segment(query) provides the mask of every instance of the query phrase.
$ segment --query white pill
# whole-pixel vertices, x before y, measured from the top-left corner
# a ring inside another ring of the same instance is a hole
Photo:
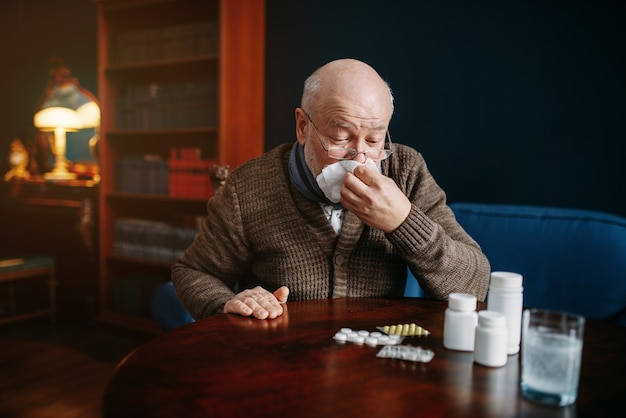
[[[378,338],[369,336],[371,337],[367,337],[365,341],[366,344],[372,346],[376,346],[378,343]]]
[[[334,336],[333,338],[338,341],[346,341],[348,337],[347,334],[346,334],[342,332],[337,332]]]

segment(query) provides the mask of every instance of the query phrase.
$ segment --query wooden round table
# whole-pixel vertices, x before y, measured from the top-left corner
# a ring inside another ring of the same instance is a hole
[[[266,416],[325,417],[474,416],[483,417],[538,416],[615,416],[626,410],[622,397],[626,390],[626,329],[603,322],[589,320],[586,325],[579,395],[576,404],[562,409],[537,405],[522,398],[519,386],[520,372],[519,355],[509,356],[507,364],[499,369],[474,364],[472,353],[447,350],[442,345],[445,302],[408,298],[395,300],[359,298],[287,302],[285,314],[275,320],[260,320],[225,314],[198,321],[157,337],[134,351],[119,364],[103,396],[104,417],[209,417]],[[436,354],[429,364],[375,357],[381,347],[336,342],[332,336],[343,327],[374,332],[377,326],[391,325],[415,322],[432,333],[428,336],[405,338],[402,344],[430,349]],[[479,310],[486,307],[479,303]]]

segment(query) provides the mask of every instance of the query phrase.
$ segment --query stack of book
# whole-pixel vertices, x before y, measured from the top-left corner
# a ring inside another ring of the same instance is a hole
[[[115,179],[116,187],[116,191],[124,193],[154,194],[161,195],[169,195],[168,162],[157,155],[145,155],[143,156],[132,156],[122,158],[116,161],[116,175]]]
[[[217,21],[201,21],[167,27],[163,27],[131,30],[119,33],[111,40],[110,57],[111,64],[120,65],[198,56],[216,53],[217,49],[218,27]]]
[[[169,170],[169,184],[170,196],[175,197],[209,199],[214,193],[210,175],[210,169],[217,163],[213,160],[205,160],[201,159],[201,151],[197,148],[172,148],[170,153]]]
[[[211,127],[217,124],[217,89],[215,80],[201,80],[187,83],[146,83],[130,84],[125,87],[121,95],[116,98],[116,128],[121,129],[173,129],[187,127]]]
[[[114,253],[117,255],[166,263],[174,263],[192,242],[197,233],[197,228],[175,227],[168,223],[134,218],[119,218],[115,221],[114,234]]]

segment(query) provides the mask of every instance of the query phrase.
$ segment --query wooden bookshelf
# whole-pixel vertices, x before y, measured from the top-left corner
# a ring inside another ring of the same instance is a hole
[[[129,256],[116,248],[116,226],[128,219],[169,225],[176,232],[191,226],[205,215],[207,191],[194,195],[170,193],[169,185],[155,189],[150,182],[163,186],[163,170],[171,167],[170,160],[175,150],[196,149],[200,159],[233,168],[263,152],[264,137],[265,0],[94,0],[98,7],[98,60],[99,97],[102,108],[99,155],[102,178],[100,185],[100,273],[100,315],[103,322],[151,332],[159,331],[148,312],[152,284],[169,280],[171,260]],[[150,165],[141,161],[159,161],[157,180],[149,176],[132,187],[125,188],[129,165],[125,161],[137,159],[141,176]],[[122,291],[130,286],[132,293]]]

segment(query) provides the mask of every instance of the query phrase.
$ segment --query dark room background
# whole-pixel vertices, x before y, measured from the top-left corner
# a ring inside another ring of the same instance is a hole
[[[393,141],[410,145],[423,153],[434,176],[448,194],[448,200],[532,204],[593,209],[626,216],[624,148],[626,100],[626,6],[619,0],[521,1],[454,0],[440,1],[384,2],[369,0],[319,0],[315,1],[267,0],[266,93],[266,148],[295,140],[293,114],[299,103],[303,79],[324,62],[341,57],[354,57],[372,64],[390,84],[394,92],[396,108],[390,128]],[[91,0],[3,0],[0,5],[0,45],[2,102],[0,116],[0,169],[4,175],[9,142],[15,137],[24,137],[31,125],[34,106],[45,85],[49,57],[60,54],[83,86],[97,94],[96,53],[96,6]]]

